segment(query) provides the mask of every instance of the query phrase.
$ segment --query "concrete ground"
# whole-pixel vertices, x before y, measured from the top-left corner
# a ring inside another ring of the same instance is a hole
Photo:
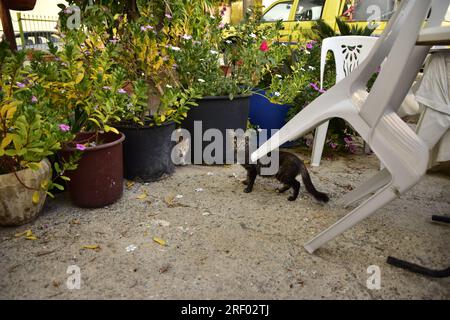
[[[30,299],[104,298],[135,299],[450,299],[450,279],[430,279],[386,265],[386,257],[391,255],[435,268],[449,267],[450,259],[450,227],[429,222],[433,214],[450,214],[450,177],[437,173],[430,174],[418,185],[406,194],[311,255],[302,246],[307,240],[346,214],[347,210],[337,204],[337,199],[377,171],[379,165],[375,156],[348,156],[323,161],[323,165],[310,171],[318,189],[329,193],[333,200],[327,205],[318,204],[305,193],[294,202],[287,202],[288,194],[280,195],[273,190],[279,185],[270,179],[258,179],[252,194],[244,194],[240,181],[246,173],[240,166],[218,167],[189,166],[179,167],[173,176],[156,183],[128,185],[121,200],[111,206],[94,210],[75,208],[64,193],[48,203],[39,218],[28,225],[15,228],[0,228],[0,299]],[[366,268],[375,264],[381,268],[381,290],[369,290],[365,284],[369,276]],[[75,264],[81,269],[81,288],[70,291],[65,284],[68,278],[67,268]],[[15,234],[32,229],[38,240],[28,240]]]

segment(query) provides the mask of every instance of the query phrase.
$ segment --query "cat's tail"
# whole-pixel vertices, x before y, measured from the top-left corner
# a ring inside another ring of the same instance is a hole
[[[321,202],[327,203],[329,200],[329,196],[326,194],[317,190],[313,184],[311,180],[310,176],[304,164],[302,164],[300,172],[303,182],[307,191],[317,200]]]

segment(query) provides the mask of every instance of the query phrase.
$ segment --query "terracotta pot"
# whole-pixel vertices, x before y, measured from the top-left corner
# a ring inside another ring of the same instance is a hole
[[[122,133],[118,135],[112,132],[99,134],[99,140],[103,143],[93,147],[88,147],[84,150],[80,161],[79,161],[77,170],[66,172],[70,180],[67,185],[72,202],[79,207],[94,208],[106,206],[118,200],[123,195],[123,142],[125,137]],[[92,133],[79,133],[73,143],[64,146],[61,154],[63,158],[68,159],[72,153],[76,151],[75,143],[85,143],[92,140],[96,136]]]
[[[17,175],[23,184],[21,184],[14,173],[0,175],[0,226],[18,226],[29,222],[35,219],[40,212],[44,204],[46,197],[46,191],[40,191],[39,203],[33,205],[32,198],[35,191],[26,188],[25,186],[35,189],[39,189],[42,181],[46,179],[51,180],[51,167],[49,161],[47,159],[40,161],[41,167],[39,170],[26,169],[17,172]]]
[[[3,0],[4,3],[8,9],[13,10],[22,11],[26,11],[33,10],[35,6],[36,2],[36,0]]]

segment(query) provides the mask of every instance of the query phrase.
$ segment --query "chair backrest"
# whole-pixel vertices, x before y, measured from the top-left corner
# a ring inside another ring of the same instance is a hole
[[[378,39],[376,37],[362,36],[337,36],[324,39],[322,43],[321,53],[320,80],[321,90],[323,87],[323,81],[327,55],[329,51],[333,52],[336,68],[336,83],[340,81],[350,74],[368,55]]]
[[[432,27],[441,24],[445,16],[450,0],[403,0],[381,36],[376,42],[366,59],[349,75],[337,85],[343,90],[347,90],[346,94],[357,104],[361,107],[360,115],[370,128],[374,128],[384,114],[388,112],[397,112],[419,71],[429,51],[430,46],[415,46],[418,36],[422,27]],[[383,67],[369,94],[366,92],[367,82],[383,63]],[[433,1],[433,9],[426,25],[424,24]]]

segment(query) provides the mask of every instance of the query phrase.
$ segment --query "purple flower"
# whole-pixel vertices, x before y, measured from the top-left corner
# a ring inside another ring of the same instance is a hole
[[[122,88],[116,91],[121,94],[125,94],[128,92]]]
[[[114,37],[110,40],[108,41],[111,43],[115,44],[120,40],[118,38]]]
[[[347,144],[345,145],[349,145],[351,144],[353,140],[352,140],[351,136],[347,136],[345,137],[344,138],[344,142]]]
[[[172,19],[172,16],[169,14],[165,14],[165,17],[168,19]]]
[[[24,88],[27,86],[25,84],[20,82],[16,82],[16,85],[20,88]]]
[[[76,149],[80,151],[84,151],[86,149],[85,145],[81,144],[76,144]]]
[[[333,142],[330,142],[329,145],[332,149],[336,149],[337,148],[337,144]]]
[[[317,85],[316,83],[311,83],[309,84],[314,90],[319,91],[320,89]]]
[[[37,97],[33,95],[31,99],[32,104],[33,103],[37,103],[38,101]]]
[[[357,146],[353,144],[350,144],[349,147],[349,151],[354,154],[354,152],[355,154],[357,150]]]
[[[149,30],[153,30],[154,28],[154,27],[150,25],[145,25],[147,26],[141,26],[141,31],[145,31],[144,32]]]
[[[309,42],[308,42],[306,46],[307,49],[313,49],[313,44]]]
[[[59,127],[60,130],[64,132],[68,132],[70,130],[70,126],[65,124],[60,124]]]

